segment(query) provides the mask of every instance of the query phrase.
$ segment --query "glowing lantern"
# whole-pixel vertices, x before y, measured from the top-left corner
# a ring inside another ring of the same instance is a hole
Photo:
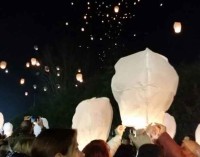
[[[6,122],[3,126],[3,129],[4,133],[6,136],[7,137],[11,136],[13,132],[13,126],[10,122]]]
[[[200,143],[200,125],[199,123],[195,131],[195,140],[199,145]]]
[[[7,62],[5,61],[1,61],[0,63],[0,67],[1,69],[5,69],[7,65]]]
[[[115,6],[114,8],[114,12],[117,13],[119,12],[119,6]]]
[[[35,58],[31,58],[31,65],[35,66],[37,62],[37,59]]]
[[[28,92],[25,92],[25,96],[28,96]]]
[[[172,137],[170,138],[174,138],[174,137],[176,133],[176,122],[173,116],[172,117],[169,113],[165,113],[163,125],[166,126],[166,132]]]
[[[77,81],[82,82],[83,82],[83,76],[80,69],[78,69],[78,74],[77,72],[76,77]]]
[[[47,87],[45,87],[43,89],[45,93],[47,91]]]
[[[115,68],[115,74],[112,79],[111,85],[113,94],[119,106],[120,113],[123,125],[128,126],[134,127],[137,129],[145,127],[152,122],[163,123],[165,113],[169,108],[172,102],[177,90],[178,82],[178,76],[175,70],[169,63],[166,57],[163,56],[148,49],[144,49],[146,50],[122,58],[116,63]]]
[[[4,117],[2,113],[0,111],[0,134],[2,132],[2,128],[4,123]]]
[[[95,139],[101,139],[106,141],[109,135],[110,130],[113,116],[113,112],[112,107],[108,98],[104,97],[100,98],[94,98],[85,100],[79,103],[77,107],[74,115],[72,121],[72,128],[74,128],[78,130],[78,134],[77,138],[79,145],[79,149],[82,150],[85,146],[87,144],[91,141]],[[84,122],[88,121],[87,122],[87,123]]]
[[[27,69],[28,68],[30,67],[30,63],[28,61],[26,64]]]
[[[48,66],[45,66],[44,69],[46,72],[49,72],[50,70]]]
[[[40,62],[38,61],[37,60],[35,65],[39,67],[40,66]]]
[[[33,86],[33,89],[37,89],[37,85],[35,83]]]
[[[38,50],[38,46],[36,45],[34,45],[34,48],[37,52]]]
[[[181,32],[181,28],[182,28],[181,22],[174,22],[173,28],[174,28],[175,33],[180,33]]]
[[[20,79],[20,83],[22,86],[25,82],[25,79],[23,78]]]

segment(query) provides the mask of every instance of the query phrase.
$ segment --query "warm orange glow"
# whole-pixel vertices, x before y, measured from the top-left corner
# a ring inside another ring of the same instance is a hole
[[[175,33],[180,33],[181,32],[181,28],[182,28],[181,22],[174,22],[173,28],[174,28]]]
[[[5,61],[1,61],[0,63],[0,67],[1,69],[5,69],[7,65],[7,62]]]

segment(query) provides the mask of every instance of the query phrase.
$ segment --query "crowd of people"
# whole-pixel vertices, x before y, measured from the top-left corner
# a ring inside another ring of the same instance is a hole
[[[24,118],[20,125],[18,129],[12,131],[13,128],[12,125],[7,125],[1,133],[0,136],[0,157],[200,157],[200,145],[194,141],[189,139],[184,139],[181,145],[178,145],[169,135],[166,131],[166,127],[161,124],[150,124],[144,129],[134,131],[128,127],[121,125],[117,126],[115,130],[115,136],[112,137],[105,141],[101,139],[94,139],[90,142],[81,150],[79,150],[77,138],[78,130],[71,128],[46,128],[39,117],[36,122],[32,123],[31,119]],[[34,126],[40,127],[40,132],[34,135]],[[11,130],[7,128],[10,126]]]

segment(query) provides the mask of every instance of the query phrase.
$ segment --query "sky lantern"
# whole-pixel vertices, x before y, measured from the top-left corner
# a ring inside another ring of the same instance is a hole
[[[37,59],[35,58],[31,58],[31,65],[35,66],[37,62]]]
[[[111,86],[114,97],[118,104],[123,125],[133,127],[137,129],[144,128],[149,124],[155,122],[163,124],[164,117],[165,113],[169,108],[173,100],[176,93],[179,79],[177,74],[175,70],[169,63],[167,58],[159,54],[154,52],[147,48],[143,51],[121,58],[115,65],[115,73],[112,79]]]
[[[175,33],[180,33],[181,32],[181,28],[182,28],[181,22],[174,22],[173,28],[174,28]]]
[[[30,63],[28,61],[26,64],[27,69],[28,68],[30,67]]]
[[[119,12],[119,6],[115,6],[114,8],[114,12],[117,13]]]
[[[40,62],[37,60],[35,65],[38,67],[40,66]]]
[[[50,72],[50,70],[48,66],[45,66],[44,69],[46,72]]]
[[[25,92],[25,96],[28,96],[28,92]]]
[[[76,77],[77,81],[82,82],[83,82],[83,76],[81,72],[81,69],[78,69],[78,74],[77,72]]]
[[[93,98],[85,100],[79,103],[77,107],[73,116],[72,123],[72,128],[77,129],[78,133],[77,140],[79,144],[79,149],[82,150],[85,146],[87,144],[91,141],[95,139],[101,139],[106,141],[109,135],[110,130],[113,117],[113,111],[109,98],[103,97],[99,98]]]
[[[1,133],[4,122],[4,117],[2,113],[0,111],[0,133]]]
[[[174,137],[176,133],[176,122],[174,117],[168,113],[165,113],[164,118],[164,120],[163,125],[166,126],[166,132],[172,137],[170,138],[174,138]]]
[[[25,82],[25,79],[23,78],[20,79],[20,83],[22,86]]]
[[[195,131],[195,140],[200,146],[200,125],[199,123]]]
[[[0,67],[1,69],[5,69],[7,65],[7,62],[5,61],[1,61],[0,63]]]

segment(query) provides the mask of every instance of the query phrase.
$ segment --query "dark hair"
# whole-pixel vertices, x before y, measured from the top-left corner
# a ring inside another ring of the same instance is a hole
[[[43,131],[42,131],[34,141],[32,147],[31,153],[31,157],[53,157],[58,153],[60,153],[64,155],[68,153],[69,151],[70,146],[75,147],[76,137],[77,133],[76,130],[72,129],[47,129]]]
[[[155,157],[164,157],[164,152],[162,147],[158,145],[154,144],[145,144],[141,146],[140,146],[138,150],[138,154],[137,157],[150,157],[148,156]]]
[[[85,157],[109,157],[109,153],[108,146],[106,142],[102,140],[95,140],[91,141],[89,144],[88,143],[85,147],[82,152],[85,153]]]

